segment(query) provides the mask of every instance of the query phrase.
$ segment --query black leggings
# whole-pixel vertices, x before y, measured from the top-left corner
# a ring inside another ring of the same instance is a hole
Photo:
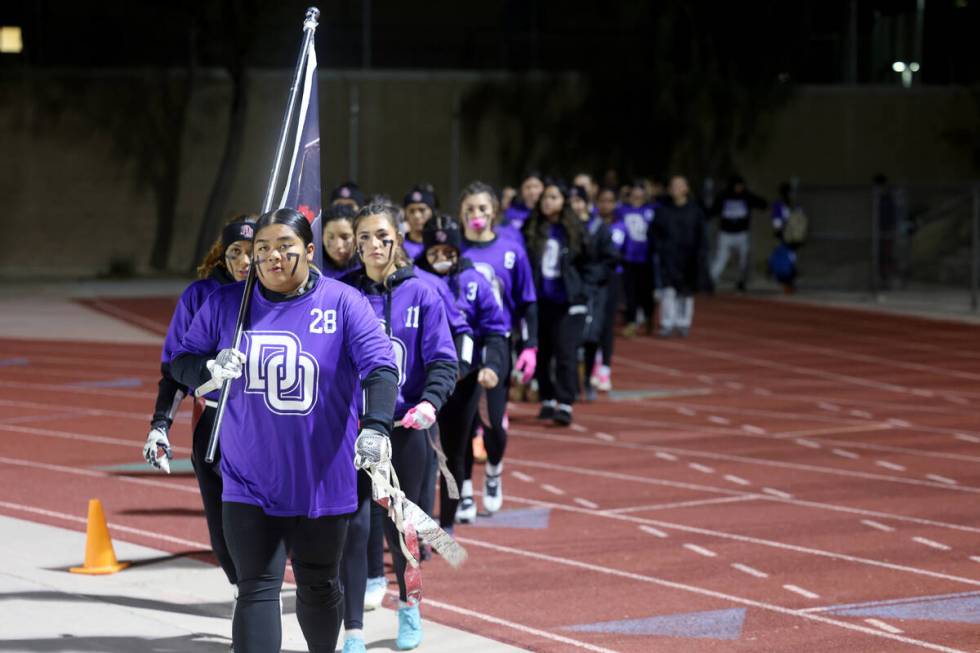
[[[459,485],[464,477],[466,448],[470,447],[472,431],[476,418],[481,388],[477,382],[477,371],[475,368],[470,374],[458,381],[452,394],[438,414],[438,423],[441,442],[449,470]],[[449,498],[446,482],[440,483],[440,524],[444,529],[453,526],[459,500]]]
[[[497,386],[489,390],[484,389],[487,405],[487,411],[490,424],[483,424],[483,436],[488,462],[493,465],[497,465],[502,461],[506,448],[508,435],[503,425],[503,419],[506,411],[511,380],[511,357],[509,353],[506,359],[507,366],[504,370]],[[472,446],[464,446],[465,462],[465,469],[464,480],[471,480],[474,463]]]
[[[373,505],[370,479],[364,472],[358,472],[358,508],[349,521],[347,537],[340,568],[340,575],[344,592],[344,623],[346,630],[363,629],[364,598],[368,573],[368,545],[371,529],[371,505]]]
[[[226,543],[222,521],[222,498],[223,484],[220,472],[220,448],[213,465],[205,462],[207,448],[216,410],[208,406],[204,410],[193,431],[191,460],[200,491],[208,529],[209,537],[213,552],[230,583],[237,584],[237,576],[233,562]]]
[[[638,307],[643,309],[647,323],[652,324],[654,319],[653,310],[653,271],[650,262],[640,263],[623,262],[623,279],[626,307],[626,323],[633,323],[637,322],[637,311]]]
[[[607,285],[606,302],[604,308],[604,321],[599,341],[604,365],[611,366],[613,356],[614,340],[614,330],[616,319],[616,315],[620,298],[622,281],[620,274],[615,274]]]
[[[539,308],[539,349],[537,359],[536,377],[539,385],[541,401],[555,400],[559,403],[570,405],[574,403],[578,388],[577,350],[582,338],[585,321],[584,306],[570,306],[566,304],[557,304],[541,299],[538,304]],[[554,360],[554,372],[553,377],[551,369],[552,360]],[[575,310],[575,314],[571,314],[569,310]]]
[[[280,651],[282,635],[279,603],[287,556],[287,539],[291,544],[292,566],[297,585],[297,617],[311,653],[334,653],[342,620],[343,594],[339,580],[339,564],[345,541],[349,515],[329,516],[312,519],[305,517],[275,517],[266,515],[260,507],[236,502],[225,502],[223,506],[224,529],[239,578],[239,593],[233,621],[233,638],[236,653],[275,653]]]
[[[398,478],[401,489],[409,500],[417,504],[420,500],[428,466],[428,448],[426,431],[396,427],[391,435],[392,453],[392,466]],[[399,542],[399,534],[393,521],[385,516],[384,521],[384,529],[399,587],[399,596],[402,601],[407,601],[405,578],[406,561]]]

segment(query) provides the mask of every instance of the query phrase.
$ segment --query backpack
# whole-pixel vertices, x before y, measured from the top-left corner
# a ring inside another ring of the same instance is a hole
[[[782,237],[784,242],[789,245],[799,245],[805,242],[807,236],[808,224],[808,219],[804,212],[799,208],[795,208],[790,213],[783,227]]]

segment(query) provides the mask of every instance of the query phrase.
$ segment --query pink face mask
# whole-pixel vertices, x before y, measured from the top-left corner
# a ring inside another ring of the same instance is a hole
[[[474,217],[469,220],[469,224],[470,228],[478,232],[484,230],[488,223],[488,219],[481,217]]]

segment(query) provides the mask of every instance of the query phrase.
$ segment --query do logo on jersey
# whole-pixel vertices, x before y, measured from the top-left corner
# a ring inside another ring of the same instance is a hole
[[[276,414],[291,415],[305,415],[310,413],[316,403],[317,394],[318,364],[314,357],[302,351],[301,341],[291,332],[253,331],[244,333],[247,343],[246,393],[262,394],[269,410]]]

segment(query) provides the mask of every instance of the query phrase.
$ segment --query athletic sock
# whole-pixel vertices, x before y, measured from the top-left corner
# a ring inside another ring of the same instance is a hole
[[[345,640],[350,639],[357,639],[364,640],[363,629],[351,629],[345,631]]]
[[[490,476],[500,476],[502,471],[503,464],[501,460],[501,462],[495,465],[488,462],[486,465],[486,474]]]
[[[460,492],[460,497],[472,497],[473,493],[472,480],[466,478],[463,482]]]

